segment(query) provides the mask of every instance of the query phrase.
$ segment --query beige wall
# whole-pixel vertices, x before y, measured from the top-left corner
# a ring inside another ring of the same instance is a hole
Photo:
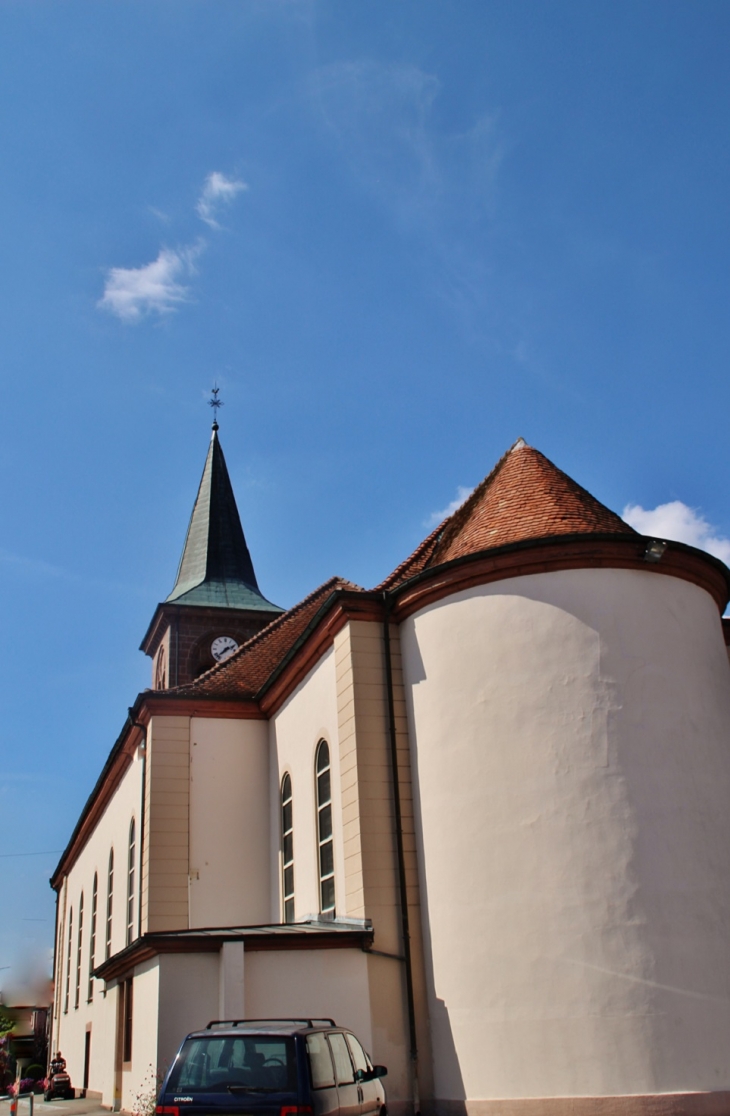
[[[281,883],[280,788],[284,773],[289,772],[292,782],[295,895],[295,916],[297,920],[318,915],[320,909],[318,863],[318,843],[315,792],[315,753],[320,739],[328,740],[332,769],[336,906],[338,914],[347,914],[344,881],[345,877],[340,797],[340,777],[334,651],[330,649],[294,691],[270,722],[271,777],[270,790],[272,806],[270,832],[272,897],[271,918],[275,923],[283,920]]]
[[[188,1033],[206,1026],[209,1021],[218,1018],[219,956],[217,952],[193,954],[163,954],[156,961],[159,967],[159,988],[160,992],[157,1061],[161,1073],[169,1068],[182,1041]]]
[[[255,925],[268,923],[271,905],[269,861],[269,784],[268,725],[264,720],[244,720],[193,718],[190,727],[190,863],[190,927]]]
[[[430,1009],[438,1096],[451,1099],[645,1093],[722,1089],[730,1085],[730,885],[727,850],[730,846],[730,676],[716,606],[707,593],[692,584],[655,573],[585,569],[530,576],[468,590],[424,609],[401,626],[422,849],[422,896],[430,959]]]
[[[309,1017],[313,1016],[334,1018],[339,1025],[352,1029],[368,1050],[372,1051],[372,1038],[366,954],[356,949],[335,949],[337,950],[247,951],[245,955],[245,1002],[246,1016],[254,1018]]]
[[[183,929],[189,926],[188,888],[189,856],[190,718],[184,717],[158,716],[151,718],[147,731],[146,826],[143,868],[142,932]]]
[[[80,1089],[83,1079],[85,1036],[88,1025],[92,1033],[89,1089],[104,1094],[106,1103],[111,1103],[116,1032],[116,992],[112,991],[104,998],[104,982],[94,980],[93,999],[88,1001],[88,979],[93,877],[98,873],[98,887],[95,966],[104,961],[109,852],[113,846],[115,855],[112,931],[112,953],[120,951],[126,945],[128,845],[130,821],[135,817],[137,840],[135,935],[137,928],[137,903],[139,899],[139,843],[142,773],[142,759],[137,752],[91,836],[65,880],[66,898],[59,911],[63,917],[60,1013],[54,1020],[53,1046],[63,1051],[74,1085]],[[84,894],[80,1001],[75,1008],[75,981],[77,954],[79,897]],[[72,907],[74,915],[69,1008],[64,1012],[68,949],[68,914]]]

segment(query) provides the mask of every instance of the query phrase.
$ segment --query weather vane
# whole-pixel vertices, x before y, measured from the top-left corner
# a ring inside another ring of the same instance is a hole
[[[214,416],[213,429],[218,430],[218,420],[217,422],[219,408],[224,405],[222,401],[218,399],[219,389],[216,383],[212,390],[212,398],[208,401],[208,405],[213,409]]]

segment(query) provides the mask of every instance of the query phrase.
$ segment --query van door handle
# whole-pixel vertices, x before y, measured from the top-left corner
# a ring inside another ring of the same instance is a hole
[[[363,1093],[362,1089],[358,1084],[358,1100],[361,1104],[363,1101]]]

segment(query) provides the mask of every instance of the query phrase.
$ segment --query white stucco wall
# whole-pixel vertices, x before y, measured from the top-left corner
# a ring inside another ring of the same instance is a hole
[[[169,1068],[182,1041],[189,1032],[205,1027],[212,1020],[218,1018],[219,974],[220,955],[216,952],[193,954],[163,954],[156,960],[159,967],[159,987],[160,991],[157,1064],[160,1071],[164,1072]]]
[[[351,1029],[360,1039],[368,1051],[372,1051],[372,1037],[366,954],[353,948],[332,950],[250,951],[245,952],[245,1006],[247,1018],[306,1018],[315,1016],[335,1019],[338,1024]]]
[[[416,790],[436,1093],[441,1098],[563,1096],[727,1089],[730,1080],[730,676],[717,609],[709,595],[695,585],[649,571],[581,570],[530,576],[467,590],[428,607],[402,624],[402,645]]]
[[[268,845],[270,828],[269,815],[269,793],[268,725],[266,721],[199,718],[192,718],[190,729],[190,927],[230,926],[268,923],[271,904]]]
[[[122,1071],[121,1108],[127,1112],[140,1111],[140,1100],[155,1091],[157,1067],[158,1026],[159,972],[157,959],[153,958],[136,967],[133,976],[133,1008],[132,1055],[130,1067]]]
[[[108,867],[110,848],[115,848],[112,935],[112,954],[123,949],[126,943],[128,847],[130,821],[136,818],[136,866],[135,937],[137,924],[139,892],[139,839],[142,763],[138,753],[121,781],[89,840],[68,875],[68,895],[63,935],[62,963],[61,1014],[54,1022],[53,1044],[63,1052],[75,1087],[80,1090],[83,1078],[86,1026],[92,1027],[89,1090],[103,1093],[104,1103],[112,1104],[116,1031],[116,990],[103,996],[103,982],[94,981],[93,1001],[87,1002],[93,877],[98,873],[98,890],[96,936],[96,966],[104,960],[105,950]],[[76,971],[79,899],[82,891],[84,895],[84,913],[79,1008],[75,1007],[75,975]],[[68,913],[71,906],[74,912],[69,1009],[64,1012],[68,948]]]
[[[315,752],[320,739],[328,740],[331,761],[336,903],[340,912],[344,909],[344,869],[335,664],[334,651],[331,647],[307,675],[272,719],[269,727],[271,763],[271,866],[272,894],[271,921],[276,922],[283,920],[281,886],[280,786],[284,773],[288,771],[292,780],[295,896],[295,916],[297,920],[320,911],[317,820],[315,790]]]

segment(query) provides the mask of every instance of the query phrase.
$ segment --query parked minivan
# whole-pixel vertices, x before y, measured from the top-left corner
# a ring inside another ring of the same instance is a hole
[[[156,1110],[158,1116],[261,1116],[387,1116],[385,1092],[381,1079],[388,1073],[384,1066],[374,1066],[357,1038],[330,1019],[285,1019],[216,1021],[186,1037],[162,1085]]]

